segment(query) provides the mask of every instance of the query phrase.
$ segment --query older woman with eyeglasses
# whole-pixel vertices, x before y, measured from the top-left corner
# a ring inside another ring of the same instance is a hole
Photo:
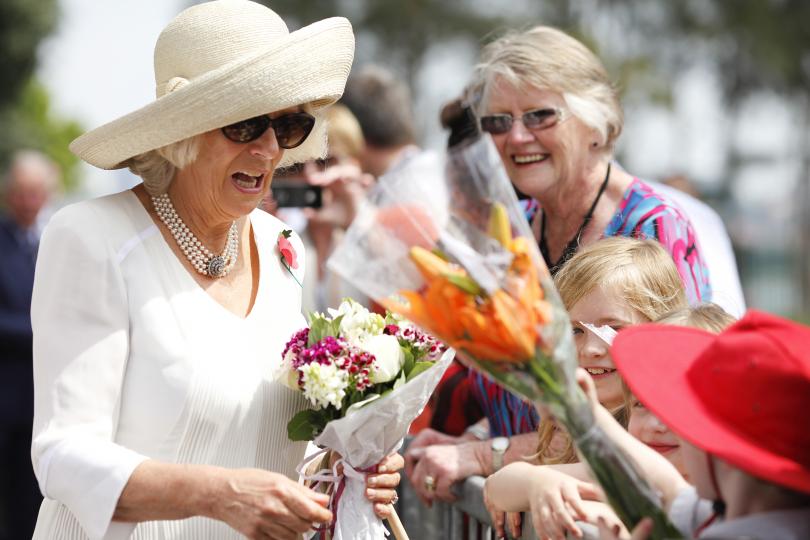
[[[511,33],[485,46],[468,93],[481,130],[491,136],[514,187],[536,201],[529,215],[542,254],[553,273],[581,247],[608,236],[622,235],[657,239],[673,257],[691,303],[710,301],[712,290],[691,222],[676,206],[645,183],[612,163],[613,148],[622,130],[623,116],[617,95],[600,60],[580,42],[558,30],[541,26],[523,32]],[[489,475],[506,463],[534,454],[538,419],[535,409],[482,375],[473,375],[473,388],[488,418],[486,429],[474,429],[459,439],[425,431],[411,446],[406,457],[406,470],[424,500],[452,499],[451,484],[473,474]]]
[[[34,468],[45,498],[34,535],[35,539],[183,539],[292,538],[332,518],[327,497],[297,483],[296,466],[304,456],[305,444],[289,442],[285,427],[290,417],[306,406],[303,397],[273,380],[282,350],[290,335],[305,323],[300,310],[303,266],[281,257],[278,239],[286,237],[303,262],[302,243],[281,221],[256,208],[269,189],[274,168],[325,155],[324,108],[340,98],[353,60],[354,40],[350,24],[344,18],[325,19],[292,33],[274,11],[248,0],[216,0],[183,10],[162,32],[155,48],[156,101],[80,137],[70,147],[84,160],[105,170],[127,167],[144,180],[135,189],[66,207],[53,217],[41,242],[33,299],[35,410],[32,450]],[[382,518],[387,514],[403,459],[392,455],[369,477],[370,497]]]

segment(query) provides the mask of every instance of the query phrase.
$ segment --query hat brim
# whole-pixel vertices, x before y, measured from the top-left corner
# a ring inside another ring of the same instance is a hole
[[[694,328],[653,324],[646,324],[625,329],[618,334],[611,348],[611,355],[624,380],[637,398],[677,435],[695,446],[736,466],[754,476],[803,492],[810,492],[810,473],[804,465],[764,449],[754,441],[732,430],[708,409],[689,383],[687,375],[690,367],[716,339],[716,335]]]
[[[316,22],[288,35],[270,47],[206,73],[147,105],[135,111],[84,134],[71,143],[70,149],[83,160],[102,169],[122,168],[129,158],[241,120],[299,105],[310,104],[318,118],[317,110],[338,100],[342,94],[351,68],[354,52],[354,38],[350,24],[345,18],[335,17]],[[315,130],[299,148],[287,150],[279,166],[324,156],[326,140],[324,121],[319,118]]]

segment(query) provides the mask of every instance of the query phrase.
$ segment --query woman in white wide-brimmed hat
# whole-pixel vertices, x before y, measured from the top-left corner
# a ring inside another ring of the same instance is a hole
[[[332,519],[324,497],[295,482],[295,466],[304,455],[304,445],[287,441],[286,422],[306,405],[299,395],[272,380],[286,340],[305,323],[300,311],[303,268],[281,255],[278,244],[286,224],[255,208],[269,189],[274,168],[325,155],[323,109],[340,98],[353,60],[354,40],[350,24],[343,18],[326,19],[292,33],[272,10],[247,0],[218,0],[185,9],[162,31],[155,48],[156,101],[78,138],[70,148],[84,160],[103,169],[130,167],[144,182],[132,190],[66,207],[52,218],[40,246],[33,302],[35,405],[32,457],[44,500],[34,537],[38,539],[168,539],[293,538],[316,523]],[[376,511],[384,517],[399,477],[396,473],[374,475]],[[303,262],[301,241],[293,233],[288,240]],[[401,468],[401,458],[391,456],[386,463],[389,471]]]

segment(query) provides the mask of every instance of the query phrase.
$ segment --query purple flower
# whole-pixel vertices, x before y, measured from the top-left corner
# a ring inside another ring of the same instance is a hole
[[[424,333],[416,327],[410,325],[406,326],[388,325],[385,329],[385,333],[395,336],[402,341],[411,344],[415,352],[425,355],[427,360],[432,361],[436,361],[441,357],[448,347],[431,335]]]

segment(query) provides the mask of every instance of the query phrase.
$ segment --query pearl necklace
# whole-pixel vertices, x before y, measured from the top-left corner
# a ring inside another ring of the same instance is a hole
[[[237,259],[239,242],[236,221],[232,223],[228,233],[228,237],[225,247],[220,255],[216,255],[199,241],[180,218],[166,193],[151,198],[157,215],[167,227],[187,259],[200,274],[215,278],[220,278],[226,276],[234,266]]]

